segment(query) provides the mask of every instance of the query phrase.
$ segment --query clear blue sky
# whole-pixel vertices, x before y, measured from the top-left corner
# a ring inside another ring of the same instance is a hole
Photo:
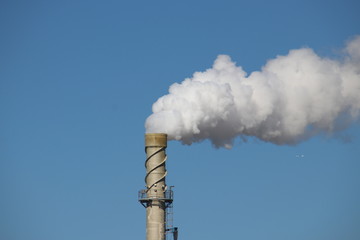
[[[312,47],[320,56],[335,56],[347,40],[360,33],[360,3],[354,0],[253,1],[162,1],[35,1],[2,0],[0,7],[0,240],[132,240],[145,239],[145,210],[137,201],[137,191],[144,187],[144,122],[157,98],[165,94],[172,83],[181,81],[195,72],[209,68],[218,54],[228,54],[248,72],[258,70],[270,59],[291,49],[305,46]],[[168,185],[175,185],[175,224],[180,228],[179,239],[314,240],[360,240],[360,125],[356,124],[338,136],[320,136],[295,146],[279,146],[254,140],[236,145],[232,150],[214,149],[209,142],[186,146],[170,141],[168,149]]]

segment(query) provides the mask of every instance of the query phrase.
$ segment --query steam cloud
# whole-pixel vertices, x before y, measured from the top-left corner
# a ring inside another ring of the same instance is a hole
[[[169,139],[178,140],[185,144],[189,144],[208,139],[217,147],[231,148],[235,138],[239,136],[244,140],[248,135],[276,144],[295,144],[317,134],[322,133],[330,134],[343,129],[358,120],[360,112],[360,35],[347,44],[344,50],[345,56],[340,60],[319,57],[311,48],[303,48],[289,51],[288,55],[280,56],[268,61],[261,71],[255,71],[248,76],[240,66],[236,66],[227,55],[219,55],[211,68],[203,72],[195,72],[192,78],[187,78],[181,84],[175,83],[169,87],[169,94],[158,99],[152,106],[153,114],[148,117],[145,124],[146,132],[151,133],[159,132],[168,134]]]

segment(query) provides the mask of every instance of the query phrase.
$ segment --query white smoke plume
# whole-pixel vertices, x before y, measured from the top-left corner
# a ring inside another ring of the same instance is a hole
[[[317,134],[322,133],[330,134],[343,129],[358,120],[360,112],[360,35],[347,44],[344,50],[344,55],[342,59],[332,59],[319,57],[311,48],[303,48],[289,51],[288,55],[269,60],[261,70],[253,72],[249,75],[226,55],[219,55],[211,68],[203,72],[195,72],[192,78],[187,78],[181,83],[175,83],[169,87],[169,94],[158,99],[152,106],[153,114],[147,118],[145,125],[147,133],[168,133],[169,139],[181,141],[184,145],[208,139],[217,147],[231,148],[236,137],[244,139],[248,136],[253,136],[259,139],[277,144],[295,144]]]

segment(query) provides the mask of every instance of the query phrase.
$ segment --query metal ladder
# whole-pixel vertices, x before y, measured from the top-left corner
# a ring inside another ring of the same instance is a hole
[[[177,240],[178,232],[178,228],[173,226],[173,203],[171,202],[166,209],[166,240]],[[172,191],[173,186],[170,187],[171,193]]]

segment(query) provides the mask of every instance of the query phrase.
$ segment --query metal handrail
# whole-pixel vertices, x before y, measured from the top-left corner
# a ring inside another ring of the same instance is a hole
[[[148,189],[143,189],[138,192],[138,197],[139,201],[144,200],[158,199],[161,200],[173,200],[173,191],[171,190],[167,190],[163,192],[148,192]]]

